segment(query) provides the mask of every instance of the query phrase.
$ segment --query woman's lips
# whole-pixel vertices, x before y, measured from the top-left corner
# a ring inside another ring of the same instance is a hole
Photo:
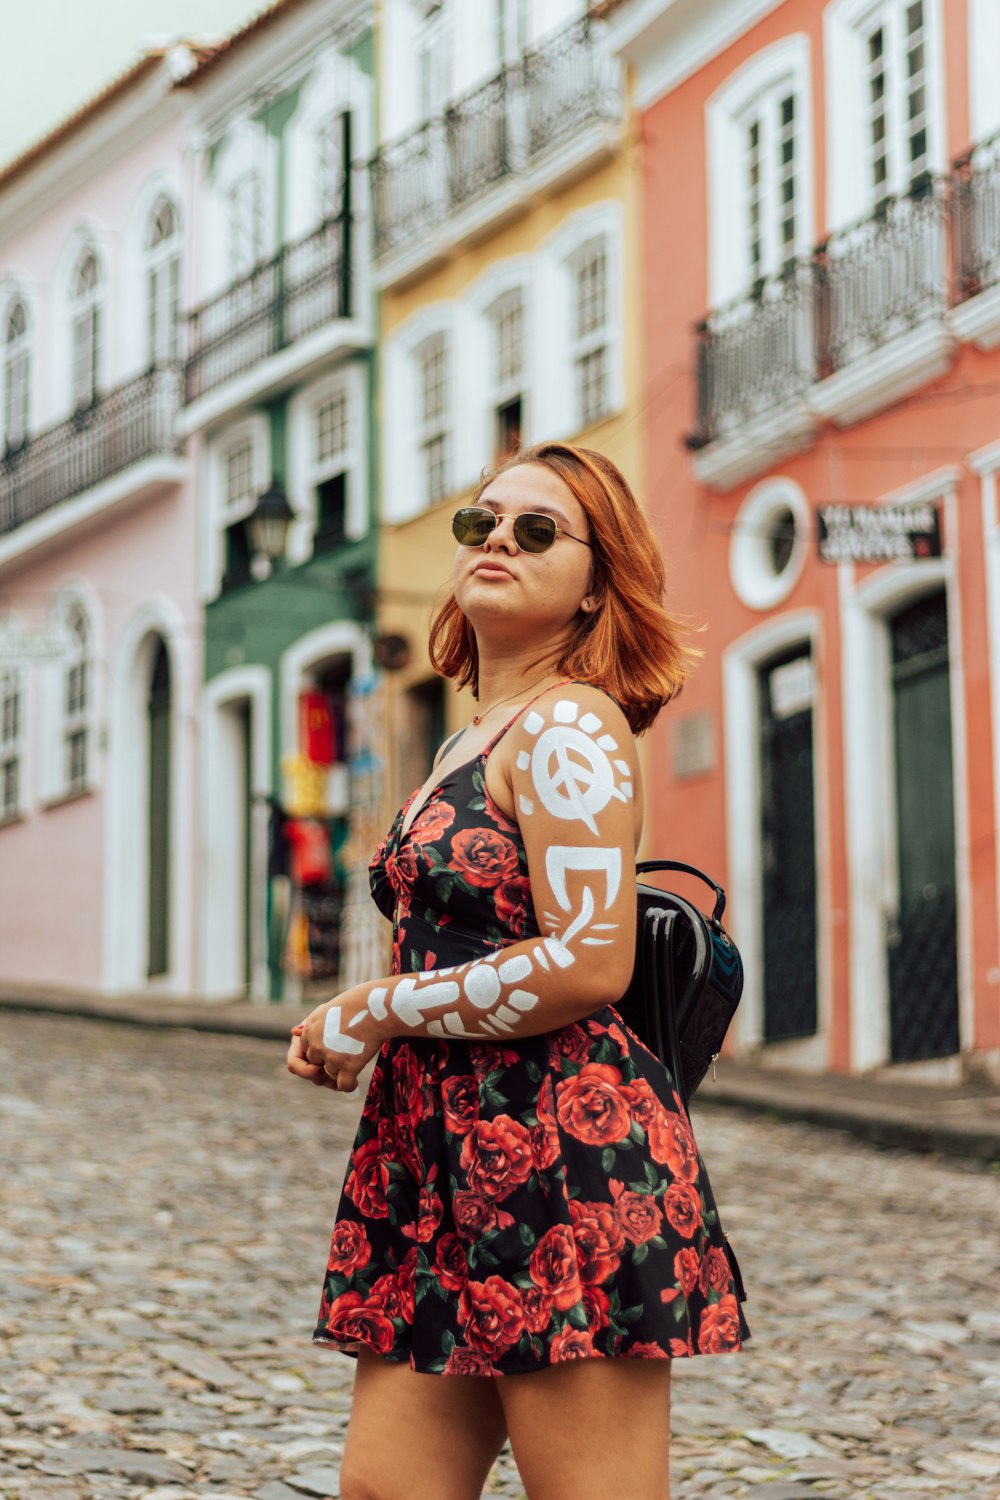
[[[474,576],[482,575],[485,576],[503,577],[512,578],[513,576],[509,569],[498,563],[486,562],[477,565],[473,571]]]

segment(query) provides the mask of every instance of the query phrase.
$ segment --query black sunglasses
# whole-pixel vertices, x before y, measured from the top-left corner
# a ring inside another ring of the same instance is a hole
[[[513,536],[520,551],[533,554],[545,553],[561,534],[590,548],[590,543],[559,527],[553,517],[538,513],[522,513],[513,518]],[[472,506],[460,508],[453,517],[452,530],[454,537],[461,545],[471,547],[481,546],[500,522],[507,518],[485,507]]]

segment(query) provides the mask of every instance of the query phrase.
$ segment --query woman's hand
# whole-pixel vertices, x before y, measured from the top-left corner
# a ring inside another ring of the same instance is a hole
[[[352,1092],[357,1088],[358,1076],[386,1039],[366,1008],[369,985],[358,985],[318,1007],[292,1029],[292,1037],[287,1056],[287,1068],[295,1076],[339,1092]]]

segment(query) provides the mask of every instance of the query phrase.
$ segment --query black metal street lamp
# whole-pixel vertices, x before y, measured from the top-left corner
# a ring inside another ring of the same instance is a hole
[[[262,580],[269,576],[273,568],[285,555],[288,533],[295,516],[282,487],[273,476],[270,486],[259,497],[254,510],[246,520],[252,555],[251,568],[255,577]]]

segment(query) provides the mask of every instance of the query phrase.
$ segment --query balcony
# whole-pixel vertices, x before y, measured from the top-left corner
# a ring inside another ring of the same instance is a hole
[[[248,274],[193,310],[187,317],[187,358],[185,366],[185,400],[189,407],[234,382],[259,371],[266,361],[352,314],[351,218],[344,213],[328,219],[304,239],[288,244],[272,258],[255,266]],[[186,424],[190,429],[208,416],[203,410],[193,422],[189,412]]]
[[[150,489],[177,482],[183,471],[176,421],[180,402],[180,373],[172,367],[148,371],[100,395],[92,405],[80,409],[71,417],[35,435],[0,460],[0,562],[20,554],[49,534],[63,533],[116,499],[140,497]]]
[[[383,287],[441,256],[446,248],[476,237],[541,186],[559,182],[610,150],[624,112],[620,68],[605,49],[600,26],[587,17],[570,24],[447,108],[442,117],[430,120],[404,137],[381,148],[369,164],[374,220],[374,247]]]
[[[942,373],[950,362],[955,341],[948,315],[947,229],[950,200],[943,184],[927,182],[907,195],[885,201],[871,216],[832,235],[805,260],[757,285],[750,295],[709,316],[697,331],[697,425],[687,444],[696,452],[695,473],[709,485],[724,489],[772,466],[776,460],[809,443],[823,418],[844,426],[881,410]]]
[[[973,340],[982,350],[989,350],[1000,344],[1000,135],[980,144],[956,163],[953,180],[953,211],[956,305],[951,317],[960,336]]]

